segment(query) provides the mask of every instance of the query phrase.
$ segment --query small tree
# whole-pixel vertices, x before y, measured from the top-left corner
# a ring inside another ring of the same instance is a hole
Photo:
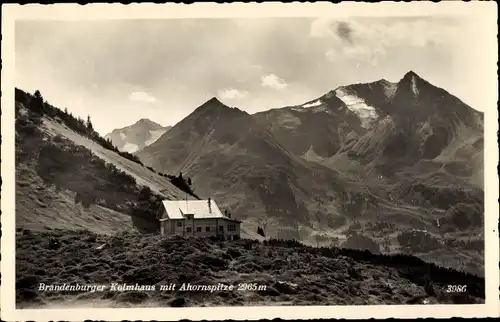
[[[267,227],[268,223],[268,217],[262,216],[264,217],[259,218],[258,223],[257,233],[262,236],[265,237],[265,231]]]
[[[93,127],[90,117],[90,115],[88,115],[87,119],[86,126],[89,131],[93,131]]]
[[[42,100],[43,102],[43,98],[40,91],[38,90],[36,90],[34,94],[34,98],[37,100]]]
[[[39,90],[36,90],[34,94],[34,97],[31,103],[31,110],[38,114],[43,115],[44,113],[43,109],[43,105],[44,101],[42,96]]]
[[[318,234],[315,235],[316,247],[319,247],[319,245],[321,241],[321,236]]]
[[[331,247],[336,247],[336,248],[340,247],[340,240],[339,238],[335,236],[336,237],[332,237],[331,240]]]
[[[192,184],[191,178],[189,176],[187,182],[190,187]]]

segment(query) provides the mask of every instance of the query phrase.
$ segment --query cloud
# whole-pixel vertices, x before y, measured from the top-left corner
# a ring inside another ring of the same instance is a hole
[[[274,74],[270,74],[261,77],[261,85],[264,87],[269,87],[274,89],[279,90],[285,89],[288,85],[285,81]]]
[[[332,35],[332,33],[331,24],[333,20],[330,18],[319,18],[312,21],[310,29],[310,36],[316,38],[322,38],[327,37]]]
[[[248,91],[235,89],[233,88],[227,88],[218,91],[218,96],[222,99],[232,100],[235,99],[240,99],[245,97],[248,95]]]
[[[338,55],[337,50],[333,49],[329,49],[325,54],[325,55],[329,61],[330,60],[333,61],[337,56]]]
[[[379,44],[383,46],[403,46],[422,47],[433,44],[439,44],[446,43],[460,36],[455,26],[440,21],[424,19],[416,19],[412,21],[394,19],[390,20],[379,19],[373,18],[369,20],[351,19],[340,20],[332,18],[319,18],[311,22],[309,35],[314,38],[328,38],[332,41],[343,45],[350,44],[357,44],[374,45]]]
[[[129,100],[137,102],[149,103],[153,103],[157,102],[157,99],[149,94],[145,92],[141,91],[137,92],[132,92],[128,97]]]
[[[330,18],[320,18],[312,21],[309,32],[310,37],[327,39],[330,48],[326,50],[325,56],[329,61],[344,60],[355,60],[375,66],[389,53],[394,51],[398,48],[426,49],[431,47],[448,46],[459,39],[459,35],[453,25],[445,22],[425,19],[403,20],[399,19],[346,19],[342,20]]]
[[[352,42],[352,33],[353,31],[350,25],[346,22],[339,22],[336,27],[336,32],[339,37],[344,40],[350,42]]]

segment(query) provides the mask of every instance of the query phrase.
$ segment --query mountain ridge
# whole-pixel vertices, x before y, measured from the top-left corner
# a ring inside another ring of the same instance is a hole
[[[156,141],[159,137],[172,128],[171,126],[163,126],[147,118],[142,118],[131,125],[116,129],[105,135],[104,138],[109,140],[121,151],[132,153]]]
[[[367,84],[356,84],[339,87],[303,104],[252,114],[226,105],[214,97],[200,105],[187,117],[134,154],[122,152],[95,132],[90,121],[85,122],[44,102],[39,92],[32,95],[15,89],[16,134],[16,304],[26,307],[48,304],[82,304],[81,299],[104,305],[119,302],[177,306],[202,305],[260,305],[273,301],[280,304],[392,304],[484,303],[484,190],[480,182],[484,179],[484,151],[483,114],[477,114],[457,98],[408,72],[397,84],[382,80]],[[163,199],[182,200],[188,196],[168,179],[180,172],[190,181],[197,194],[214,200],[242,221],[241,240],[222,242],[208,239],[158,236],[157,212]],[[59,283],[72,276],[74,283],[135,283],[157,286],[163,282],[205,284],[255,282],[268,288],[246,296],[192,292],[188,294],[157,292],[88,293],[79,295],[39,292],[38,283]],[[468,292],[449,294],[445,288],[452,283],[467,285]],[[133,124],[143,128],[160,124],[144,118]],[[257,227],[263,228],[266,237],[256,234]],[[78,249],[84,256],[73,256]]]
[[[396,84],[382,80],[339,87],[303,104],[250,114],[227,106],[218,100],[210,99],[176,125],[156,142],[135,153],[143,162],[160,171],[186,172],[192,178],[197,190],[206,196],[211,196],[240,216],[250,233],[260,223],[267,220],[267,234],[301,240],[307,243],[326,242],[339,237],[345,245],[388,251],[413,247],[419,256],[430,257],[439,262],[441,256],[429,255],[439,243],[448,242],[442,231],[448,229],[454,237],[461,229],[451,221],[461,210],[452,206],[461,203],[470,204],[479,219],[483,216],[483,194],[480,182],[483,162],[481,148],[482,116],[455,97],[422,79],[415,72],[407,72]],[[427,238],[432,246],[417,249],[404,241],[412,229],[427,230],[420,238]],[[396,224],[401,238],[388,231],[380,236],[373,227],[388,220]],[[481,225],[473,222],[464,225],[477,232],[477,238],[482,238]],[[441,226],[436,226],[436,216],[441,219]],[[417,85],[418,93],[414,93],[413,82]],[[466,264],[474,268],[473,261]],[[449,252],[447,248],[437,252]]]

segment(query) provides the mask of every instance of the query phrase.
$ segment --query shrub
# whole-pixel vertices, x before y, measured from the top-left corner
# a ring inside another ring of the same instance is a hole
[[[186,306],[186,302],[185,298],[181,297],[178,297],[170,301],[169,305],[172,307],[182,307]]]
[[[192,189],[192,187],[188,184],[187,180],[182,177],[182,173],[180,173],[179,176],[169,176],[171,183],[181,190],[185,192],[198,199],[200,199],[194,192]]]
[[[25,289],[33,289],[37,287],[39,282],[39,277],[31,275],[28,275],[21,278],[16,281],[16,288]]]
[[[39,293],[33,290],[21,288],[16,290],[16,300],[19,302],[38,302],[40,299]]]
[[[144,166],[144,165],[137,156],[134,155],[127,152],[119,151],[117,151],[118,154],[123,157],[129,160],[139,164],[142,166]],[[154,170],[153,171],[154,173]]]
[[[118,295],[116,299],[120,302],[125,302],[137,304],[143,302],[149,298],[148,294],[144,292],[134,291],[126,291],[128,292],[123,292]]]
[[[418,231],[405,231],[398,235],[397,239],[401,246],[405,248],[407,251],[414,252],[427,252],[441,247],[441,245],[437,239],[428,234],[424,232]]]
[[[380,252],[380,248],[378,244],[372,239],[368,237],[356,233],[352,233],[348,238],[343,244],[342,247],[345,248],[349,248],[361,250],[367,250],[373,253],[378,253]]]

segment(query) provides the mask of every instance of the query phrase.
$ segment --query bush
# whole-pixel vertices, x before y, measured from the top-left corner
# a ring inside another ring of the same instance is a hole
[[[19,302],[38,302],[40,299],[40,294],[37,292],[33,290],[21,288],[16,290],[16,300]]]
[[[117,296],[117,301],[137,304],[143,302],[149,298],[148,294],[144,292],[134,291],[129,291],[121,293]]]
[[[181,190],[185,192],[198,199],[200,199],[194,192],[191,187],[188,183],[188,181],[182,177],[182,173],[180,173],[179,176],[171,176],[169,177],[172,184],[174,185]]]
[[[380,248],[378,244],[373,240],[370,238],[353,232],[343,244],[342,247],[345,248],[349,248],[361,250],[367,250],[373,253],[378,253],[380,252]]]
[[[39,277],[31,275],[27,275],[27,276],[21,278],[16,281],[16,288],[21,289],[36,289],[39,283]]]
[[[172,307],[182,307],[186,306],[186,302],[185,298],[181,297],[179,297],[170,301],[169,305]]]
[[[415,252],[426,252],[431,251],[437,249],[441,247],[441,245],[437,239],[426,233],[421,231],[405,231],[398,235],[397,239],[400,245],[407,251],[414,253]]]
[[[127,152],[119,151],[117,151],[118,154],[123,157],[129,160],[139,164],[142,166],[144,166],[144,165],[137,156],[134,155]],[[154,173],[154,170],[153,171]]]

